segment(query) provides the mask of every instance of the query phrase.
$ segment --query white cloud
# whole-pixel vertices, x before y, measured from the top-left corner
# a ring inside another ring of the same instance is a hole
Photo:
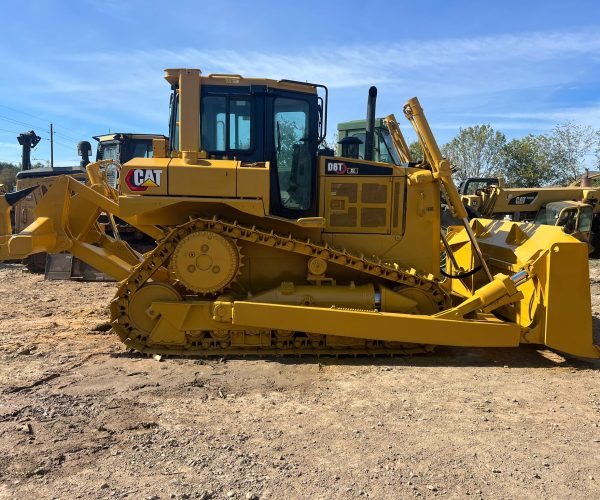
[[[0,50],[5,76],[0,83],[0,95],[11,95],[14,102],[26,102],[46,115],[76,123],[77,129],[90,135],[110,129],[165,132],[169,89],[161,75],[165,67],[200,67],[205,75],[212,72],[240,73],[245,76],[255,76],[313,81],[326,84],[332,90],[330,123],[363,117],[366,98],[361,92],[374,83],[380,87],[380,115],[395,111],[398,116],[406,98],[419,94],[435,129],[448,132],[475,123],[490,122],[497,128],[517,131],[544,130],[557,122],[572,119],[600,126],[600,104],[594,103],[588,107],[567,102],[560,107],[551,108],[555,93],[580,81],[597,84],[600,58],[600,31],[596,29],[492,35],[480,37],[431,40],[425,39],[351,45],[341,45],[285,51],[276,49],[260,52],[243,49],[203,50],[192,48],[104,52],[77,51],[67,54],[48,53],[40,60],[28,62]],[[107,3],[90,0],[98,8],[118,8],[116,0]]]

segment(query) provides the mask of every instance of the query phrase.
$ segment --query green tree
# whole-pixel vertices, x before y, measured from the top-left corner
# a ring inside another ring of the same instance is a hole
[[[278,149],[278,168],[284,170],[289,170],[292,166],[294,145],[298,144],[303,138],[303,131],[294,121],[283,119],[281,119],[276,121],[276,146]]]
[[[418,162],[422,162],[423,160],[423,153],[422,148],[418,140],[416,140],[409,143],[409,150],[413,161]]]
[[[580,178],[584,170],[586,162],[590,156],[594,153],[594,147],[598,148],[598,132],[590,126],[578,124],[572,121],[567,121],[555,126],[550,135],[550,151],[551,161],[556,168],[556,182],[565,185]]]
[[[328,148],[333,150],[337,152],[338,148],[339,134],[340,133],[336,132],[335,133],[331,139],[324,138],[326,139],[323,142],[320,147],[323,148]]]
[[[2,183],[7,191],[13,191],[15,187],[16,183],[16,175],[20,170],[18,165],[6,162],[0,162],[0,185]]]
[[[458,135],[448,143],[442,147],[442,152],[457,169],[456,177],[460,182],[470,177],[486,177],[496,175],[500,169],[502,155],[501,151],[506,142],[504,134],[493,129],[490,124],[478,125],[460,129]]]
[[[552,182],[556,177],[556,169],[551,159],[550,150],[551,139],[543,135],[530,135],[521,138],[513,139],[502,148],[501,155],[501,168],[500,172],[504,178],[508,187],[537,187]]]

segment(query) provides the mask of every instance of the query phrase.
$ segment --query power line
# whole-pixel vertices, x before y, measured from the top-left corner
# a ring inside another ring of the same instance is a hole
[[[15,124],[19,124],[23,125],[27,127],[33,127],[32,125],[27,123],[23,122],[7,117],[0,115],[0,120],[4,120]],[[73,145],[68,145],[60,141],[58,141],[54,137],[54,142],[66,148],[70,149],[74,147]],[[79,142],[74,139],[70,138],[64,134],[56,132],[54,132],[55,135],[59,134],[60,136],[64,137],[68,140],[72,140],[75,142]],[[49,135],[48,131],[44,131],[40,133],[43,135]],[[12,131],[6,130],[4,131],[11,133],[18,134],[20,133]],[[50,142],[50,138],[46,137],[42,138]]]
[[[16,132],[11,130],[3,129],[0,128],[0,131],[14,134],[20,134],[20,132]]]
[[[10,123],[11,123],[24,126],[32,129],[34,128],[38,128],[39,130],[39,127],[32,124],[13,119],[14,118],[7,117],[3,115],[0,115],[0,120],[4,120]],[[61,132],[56,132],[55,130],[55,135],[59,135],[68,140],[71,140],[78,143],[78,139],[75,139]],[[45,131],[41,133],[45,133],[47,134],[49,133]]]
[[[72,137],[61,132],[59,132],[55,131],[54,133],[61,136],[66,139],[69,140],[76,142],[79,142],[79,140]]]
[[[51,121],[39,117],[30,113],[25,112],[2,104],[0,104],[0,107],[2,107],[18,113],[20,113],[31,117],[37,120],[41,121],[45,123],[49,123]],[[65,127],[60,124],[56,124],[58,125],[62,128],[68,131],[70,131],[76,134],[80,133],[72,129]],[[73,140],[75,139],[70,138]]]
[[[0,119],[3,120],[27,127],[35,128],[35,126],[12,118],[1,115],[0,114]]]
[[[55,138],[54,143],[60,145],[65,148],[72,149],[73,149],[73,145],[68,145],[59,141],[58,142]],[[49,141],[51,140],[48,138],[44,138],[44,140]]]
[[[18,113],[20,113],[29,116],[38,120],[42,120],[42,119],[35,115],[25,112],[21,110],[18,110],[14,108],[1,104],[0,103],[0,107],[2,107]]]

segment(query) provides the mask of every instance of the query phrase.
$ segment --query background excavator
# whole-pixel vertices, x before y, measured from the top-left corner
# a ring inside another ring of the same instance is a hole
[[[239,75],[202,75],[196,69],[171,69],[164,75],[172,90],[169,139],[154,140],[154,158],[132,158],[119,172],[117,190],[108,183],[103,160],[87,166],[89,186],[64,175],[47,191],[35,211],[36,219],[19,234],[11,235],[10,208],[24,192],[0,197],[0,259],[22,258],[39,251],[67,251],[120,281],[111,309],[111,326],[127,347],[149,354],[199,356],[259,354],[369,354],[428,351],[434,345],[473,346],[515,346],[525,343],[545,345],[572,355],[599,358],[600,352],[592,341],[587,246],[553,226],[469,218],[451,178],[450,163],[442,156],[416,97],[409,100],[403,112],[415,129],[426,158],[414,163],[393,115],[385,120],[401,165],[334,156],[331,150],[319,149],[326,135],[328,90],[322,85],[293,81],[244,78]],[[156,247],[142,256],[116,235],[107,234],[97,222],[102,211],[126,222],[156,240]],[[461,225],[440,231],[440,198],[442,190]],[[367,141],[372,141],[376,91],[369,93]],[[440,268],[440,253],[445,254],[446,266]]]

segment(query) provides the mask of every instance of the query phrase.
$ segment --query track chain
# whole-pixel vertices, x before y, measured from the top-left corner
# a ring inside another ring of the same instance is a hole
[[[449,297],[433,275],[420,273],[415,268],[404,268],[394,263],[385,262],[379,259],[352,253],[345,249],[335,248],[328,244],[296,239],[291,235],[281,235],[272,230],[264,231],[255,226],[247,227],[234,222],[225,221],[215,218],[196,218],[172,229],[157,245],[153,250],[145,254],[143,261],[134,267],[130,276],[120,284],[115,297],[111,303],[111,317],[113,329],[125,345],[140,352],[151,354],[197,356],[214,356],[246,354],[331,354],[330,350],[319,352],[312,348],[300,349],[281,349],[257,347],[254,353],[245,348],[212,349],[209,353],[198,350],[192,350],[150,347],[134,337],[139,335],[128,315],[130,298],[162,268],[166,267],[166,263],[181,240],[193,232],[201,230],[209,230],[236,240],[243,241],[311,257],[317,257],[327,262],[348,268],[397,286],[405,286],[418,288],[428,293],[432,298],[440,311],[449,306]],[[389,348],[382,349],[375,347],[364,351],[350,350],[349,354],[390,354]],[[402,348],[395,350],[403,352],[431,350],[423,346],[415,346],[416,349]],[[345,354],[337,349],[335,354]]]

